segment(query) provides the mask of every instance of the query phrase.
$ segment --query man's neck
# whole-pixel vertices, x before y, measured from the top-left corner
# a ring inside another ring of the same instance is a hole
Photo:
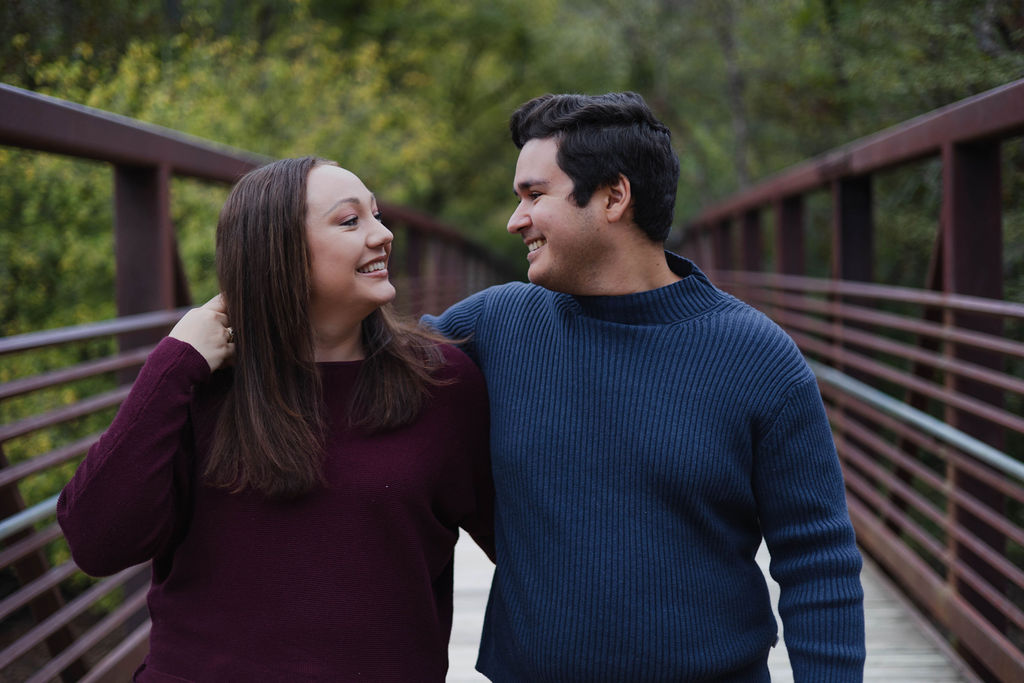
[[[618,251],[614,258],[609,259],[601,269],[601,274],[583,294],[601,296],[630,294],[653,290],[678,282],[682,278],[670,269],[662,245],[648,243]]]

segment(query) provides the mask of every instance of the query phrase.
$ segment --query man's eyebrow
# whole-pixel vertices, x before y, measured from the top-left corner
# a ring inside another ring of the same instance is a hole
[[[328,210],[324,212],[323,217],[334,211],[337,207],[343,204],[351,204],[360,205],[361,201],[356,197],[350,197],[337,200]],[[376,201],[375,195],[371,193],[371,204]]]
[[[548,186],[548,180],[532,180],[528,179],[520,182],[514,187],[514,191],[524,191],[536,186]]]

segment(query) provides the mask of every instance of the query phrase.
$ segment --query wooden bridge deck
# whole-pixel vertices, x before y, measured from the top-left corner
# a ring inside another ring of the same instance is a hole
[[[915,614],[903,598],[869,559],[865,558],[862,580],[865,592],[867,655],[864,680],[869,683],[936,683],[959,682],[975,683],[978,679],[970,673],[932,629]],[[493,566],[472,541],[464,536],[457,545],[456,554],[454,619],[450,650],[449,683],[464,683],[486,681],[474,668],[483,617]],[[768,659],[773,682],[792,683],[793,679],[783,641]],[[763,568],[767,567],[768,555],[763,545],[757,559]],[[774,605],[778,596],[778,586],[768,578]]]

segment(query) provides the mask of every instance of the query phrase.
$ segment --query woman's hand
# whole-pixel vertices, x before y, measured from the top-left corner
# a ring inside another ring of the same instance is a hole
[[[228,324],[225,305],[222,296],[218,294],[202,306],[188,311],[171,330],[169,336],[190,344],[194,348],[207,360],[212,372],[220,367],[234,352],[233,333]]]

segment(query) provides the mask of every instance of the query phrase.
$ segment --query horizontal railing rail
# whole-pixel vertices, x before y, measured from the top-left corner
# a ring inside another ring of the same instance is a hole
[[[836,181],[861,177],[938,155],[949,145],[993,142],[1024,134],[1024,80],[1019,80],[921,116],[825,153],[767,178],[748,190],[705,208],[692,223],[708,231],[715,222],[740,217],[747,211],[769,206],[783,197],[805,195],[822,188],[828,189]]]
[[[18,488],[34,479],[74,465],[101,436],[98,430],[80,437],[77,423],[97,414],[106,422],[130,389],[130,379],[123,378],[126,370],[137,371],[152,347],[146,346],[94,358],[53,371],[0,384],[0,397],[6,400],[64,387],[68,381],[99,381],[98,391],[68,401],[61,397],[50,400],[58,405],[0,424],[0,458],[7,443],[44,433],[69,432],[69,441],[48,450],[42,448],[14,465],[0,459],[0,488],[5,516],[0,521],[0,566],[14,571],[22,586],[0,601],[0,622],[18,631],[18,637],[0,652],[0,671],[24,673],[24,680],[51,680],[54,676],[76,681],[112,648],[109,641],[125,634],[144,616],[148,570],[142,566],[98,582],[67,603],[65,595],[81,589],[83,576],[63,549],[63,540],[54,520],[57,493],[25,506]],[[109,348],[116,349],[116,336],[128,332],[166,333],[186,309],[139,315],[0,339],[0,357],[29,354],[44,349],[107,339]],[[130,651],[135,666],[146,649],[141,646]],[[128,582],[134,593],[122,602],[118,597]],[[109,614],[103,603],[120,602]],[[31,619],[23,613],[34,612]]]
[[[108,425],[150,350],[192,304],[171,221],[171,178],[182,177],[228,185],[269,159],[135,120],[0,84],[0,144],[107,163],[113,168],[118,318],[57,329],[36,331],[0,338],[0,369],[9,368],[0,387],[0,680],[126,681],[147,651],[149,625],[144,604],[149,578],[146,564],[99,581],[84,576],[73,563],[54,517],[58,493],[84,455]],[[441,222],[403,206],[380,203],[398,244],[389,267],[399,293],[396,305],[405,313],[437,312],[479,288],[519,277],[519,271]],[[12,371],[15,367],[33,368],[30,372]]]

